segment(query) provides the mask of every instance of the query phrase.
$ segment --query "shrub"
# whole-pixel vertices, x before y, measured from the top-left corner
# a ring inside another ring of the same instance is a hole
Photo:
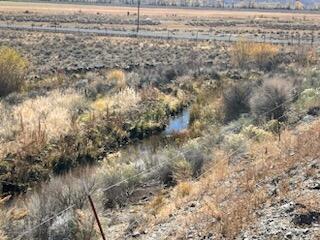
[[[244,67],[250,60],[251,48],[252,43],[244,41],[245,40],[240,40],[234,44],[232,49],[231,51],[232,55],[232,59],[234,63],[240,67]]]
[[[192,184],[189,182],[181,182],[181,183],[177,185],[176,190],[177,197],[182,198],[186,197],[186,196],[190,195],[190,194],[192,190]]]
[[[225,92],[224,91],[223,98],[223,102],[225,118],[225,122],[228,122],[238,118],[242,113],[246,113],[250,111],[250,106],[249,102],[252,90],[252,87],[248,84],[242,84],[240,85],[232,86],[232,87]]]
[[[186,160],[187,159],[182,158],[173,162],[172,169],[173,167],[173,177],[175,181],[176,182],[180,182],[188,180],[191,178],[193,173],[191,164]]]
[[[245,153],[247,149],[247,142],[245,136],[242,134],[231,134],[227,136],[226,137],[223,145],[227,152],[231,152],[238,155],[238,154]]]
[[[264,125],[264,129],[269,132],[276,134],[279,134],[279,131],[281,131],[281,127],[283,126],[283,123],[282,123],[277,120],[274,119],[269,121]]]
[[[251,56],[259,68],[264,69],[271,70],[271,68],[274,64],[275,57],[278,53],[279,51],[279,47],[275,45],[271,44],[261,43],[256,43],[251,46]]]
[[[254,116],[258,118],[264,117],[268,120],[273,119],[277,119],[281,121],[285,120],[284,114],[287,109],[289,104],[288,101],[290,97],[290,93],[291,87],[290,83],[283,80],[278,79],[275,79],[264,82],[262,86],[255,92],[250,100],[250,105],[251,111]]]
[[[3,47],[0,50],[0,97],[5,96],[13,92],[18,91],[22,88],[24,83],[25,77],[27,70],[27,61],[15,50],[11,48]]]
[[[122,89],[114,95],[98,99],[91,104],[91,108],[94,110],[98,112],[105,112],[103,111],[109,110],[113,112],[121,113],[126,112],[135,107],[136,107],[141,100],[140,94],[138,93],[133,89],[129,87],[125,87],[127,88]]]
[[[138,104],[141,100],[141,98],[139,94],[133,89],[129,87],[128,87],[121,90],[116,94],[106,99],[107,103],[111,110],[113,110],[116,112],[124,112],[128,111],[138,105]]]
[[[124,207],[128,198],[128,197],[138,184],[140,184],[141,179],[137,175],[140,171],[138,167],[132,164],[126,165],[128,164],[122,164],[115,166],[107,166],[101,170],[101,180],[103,185],[107,187],[113,186],[113,188],[103,191],[103,204],[105,208],[112,208],[117,206]],[[119,184],[117,183],[122,182]]]
[[[191,179],[193,177],[197,177],[201,174],[202,168],[204,164],[205,158],[204,154],[193,146],[188,146],[185,153],[181,153],[175,150],[169,151],[162,154],[160,159],[158,159],[159,163],[163,165],[157,170],[157,175],[161,182],[167,186],[171,186],[179,182]]]
[[[16,130],[17,131],[18,130],[17,127],[15,127],[12,125],[16,123],[14,119],[10,110],[9,106],[5,105],[4,103],[0,102],[0,143],[4,141],[13,137]]]
[[[82,238],[75,238],[76,234],[85,230],[81,229],[75,229],[78,225],[74,222],[79,220],[77,214],[78,209],[83,209],[87,207],[87,195],[83,185],[83,179],[85,179],[89,192],[92,192],[95,188],[95,179],[91,176],[90,172],[83,171],[78,174],[81,175],[82,179],[75,178],[68,175],[52,179],[49,183],[44,186],[37,192],[33,193],[30,197],[25,199],[22,205],[26,207],[28,214],[19,225],[13,226],[10,227],[10,235],[12,239],[21,233],[29,229],[66,208],[72,204],[75,204],[75,207],[66,212],[54,221],[46,223],[30,232],[24,239],[50,239],[50,235],[63,234],[63,238],[72,235],[70,239],[84,239]],[[85,231],[93,231],[93,226],[92,226]],[[63,226],[63,229],[61,229],[60,221]],[[65,225],[64,223],[69,223]]]
[[[86,211],[76,210],[77,211],[67,212],[62,215],[57,217],[53,222],[49,228],[48,233],[48,240],[63,239],[74,239],[79,240],[94,239],[98,236],[94,226],[95,222],[94,223],[94,218],[90,212]]]
[[[272,135],[264,130],[252,125],[248,125],[250,126],[245,127],[241,132],[243,135],[249,139],[251,139],[259,142],[271,136]]]
[[[240,67],[248,67],[248,63],[252,62],[262,69],[266,69],[270,70],[274,62],[275,57],[279,51],[279,47],[275,45],[266,43],[255,43],[242,40],[236,42],[231,50],[233,62]]]
[[[305,89],[300,95],[296,103],[296,105],[300,111],[308,111],[311,109],[320,107],[320,88],[316,88],[318,89]]]
[[[185,158],[188,162],[189,163],[192,170],[192,176],[194,177],[198,177],[201,173],[205,158],[204,154],[199,150],[195,149],[188,151],[184,156]]]
[[[302,85],[302,89],[313,88],[320,88],[320,80],[319,82],[320,76],[320,70],[319,70],[316,68],[307,71],[306,77],[303,82]]]
[[[295,54],[295,61],[301,65],[303,66],[307,66],[312,65],[317,63],[318,55],[315,48],[312,47],[300,46],[296,49]]]

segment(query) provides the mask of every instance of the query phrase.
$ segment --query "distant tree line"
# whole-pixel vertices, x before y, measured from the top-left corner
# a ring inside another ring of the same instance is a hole
[[[201,7],[224,8],[248,8],[271,9],[298,9],[300,10],[305,8],[308,9],[313,9],[320,10],[320,3],[311,2],[305,5],[299,0],[141,0],[141,5],[160,6],[167,6],[190,7]],[[120,5],[137,5],[138,0],[45,0],[43,1],[58,2],[71,2],[94,3],[100,3]]]

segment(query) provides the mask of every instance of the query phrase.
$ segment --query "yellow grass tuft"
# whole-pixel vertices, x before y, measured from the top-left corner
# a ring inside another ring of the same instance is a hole
[[[191,182],[182,182],[178,184],[176,188],[176,193],[178,198],[183,198],[190,195],[192,190],[193,185],[192,184]]]
[[[126,77],[125,73],[121,70],[113,70],[109,72],[107,76],[107,79],[114,84],[120,89],[123,89],[126,85]]]
[[[250,62],[254,62],[255,63],[260,67],[262,67],[276,56],[280,50],[278,46],[272,44],[266,43],[256,43],[243,40],[239,40],[241,41],[236,42],[232,48],[231,52],[233,61],[237,66],[243,67]]]

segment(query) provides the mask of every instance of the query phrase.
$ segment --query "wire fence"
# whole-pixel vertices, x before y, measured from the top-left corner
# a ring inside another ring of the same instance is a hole
[[[320,36],[313,32],[307,36],[294,34],[287,34],[280,37],[275,34],[263,34],[265,33],[258,34],[242,33],[238,34],[232,33],[219,33],[196,31],[170,31],[172,30],[161,31],[141,30],[138,32],[135,30],[125,30],[103,29],[92,29],[76,27],[39,26],[33,25],[29,26],[23,25],[16,25],[8,22],[7,24],[0,24],[0,29],[7,29],[21,31],[33,31],[46,32],[61,33],[84,34],[93,34],[103,36],[132,37],[137,38],[135,37],[152,38],[157,39],[201,41],[235,42],[241,39],[245,39],[252,42],[291,45],[320,45]]]

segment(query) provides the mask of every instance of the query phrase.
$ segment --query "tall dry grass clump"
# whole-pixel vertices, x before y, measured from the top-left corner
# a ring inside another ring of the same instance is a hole
[[[27,100],[18,105],[12,107],[6,106],[2,103],[0,105],[1,120],[0,125],[0,143],[3,145],[0,151],[0,155],[6,152],[15,152],[15,150],[27,145],[37,142],[41,145],[46,144],[48,140],[56,139],[63,135],[68,133],[73,127],[74,120],[78,115],[79,109],[86,107],[86,101],[84,97],[72,90],[65,92],[55,90],[46,96],[42,96],[32,99]],[[9,145],[5,143],[10,143]]]
[[[0,50],[0,97],[5,96],[13,92],[18,91],[23,87],[28,65],[26,60],[15,50],[11,48],[6,47],[2,47]]]
[[[74,91],[63,93],[57,90],[52,92],[46,97],[39,97],[35,99],[30,99],[17,106],[13,108],[13,113],[15,117],[16,122],[20,123],[22,130],[26,133],[30,133],[35,131],[38,127],[39,122],[45,127],[47,136],[50,138],[54,138],[58,137],[67,132],[71,129],[71,125],[73,116],[77,114],[77,109],[84,107],[86,103],[84,98],[80,95]]]
[[[119,89],[123,89],[126,85],[126,77],[125,73],[121,70],[113,70],[109,72],[107,76],[108,81],[109,81],[113,84]]]
[[[141,100],[141,97],[139,93],[132,88],[128,87],[126,87],[113,95],[105,97],[98,99],[91,104],[91,108],[95,111],[99,113],[107,111],[110,113],[114,112],[119,113],[124,113],[137,106]]]
[[[248,67],[248,63],[253,63],[262,69],[265,68],[270,69],[274,63],[274,59],[279,52],[279,47],[275,45],[267,43],[257,43],[241,40],[234,44],[231,51],[232,59],[235,64],[240,67]]]
[[[129,87],[127,87],[125,88],[116,94],[108,98],[107,101],[112,109],[117,112],[124,112],[128,111],[134,107],[141,101],[141,97],[140,94],[133,89]]]

